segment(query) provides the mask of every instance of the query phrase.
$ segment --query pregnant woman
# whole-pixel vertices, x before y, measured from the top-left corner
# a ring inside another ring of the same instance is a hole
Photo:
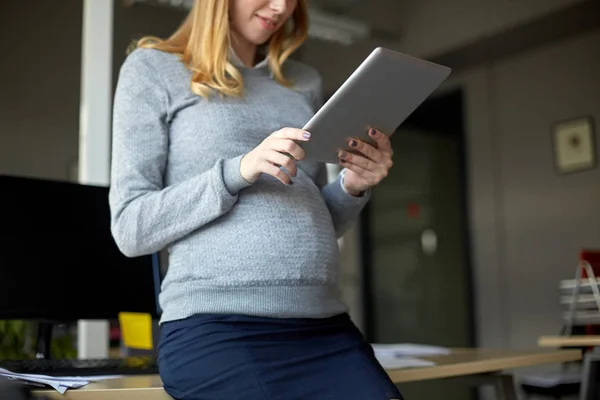
[[[300,130],[322,103],[321,80],[315,69],[288,59],[308,35],[306,0],[197,0],[181,27],[167,39],[148,37],[138,42],[121,67],[114,103],[112,162],[110,197],[112,233],[121,251],[131,257],[167,250],[169,266],[159,297],[162,309],[159,366],[165,389],[174,399],[315,400],[399,400],[402,396],[374,357],[372,350],[350,319],[337,293],[339,260],[337,240],[358,215],[370,197],[370,189],[385,177],[392,164],[392,151],[387,136],[373,129],[369,132],[377,146],[354,140],[348,143],[356,152],[340,152],[341,175],[328,184],[325,164],[308,161],[298,143],[311,140],[310,133]]]

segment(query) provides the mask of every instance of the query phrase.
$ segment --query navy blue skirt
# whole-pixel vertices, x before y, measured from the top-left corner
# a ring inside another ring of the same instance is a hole
[[[332,318],[320,319],[279,319],[230,315],[202,315],[162,324],[158,353],[159,370],[166,391],[176,400],[217,400],[221,399],[268,400],[380,400],[403,399],[398,390],[374,356],[372,349],[346,313]]]

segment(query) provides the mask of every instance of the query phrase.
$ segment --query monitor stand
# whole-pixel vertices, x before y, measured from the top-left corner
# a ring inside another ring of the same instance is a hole
[[[36,348],[36,359],[51,359],[51,346],[54,323],[47,321],[40,321],[38,325],[37,339]]]

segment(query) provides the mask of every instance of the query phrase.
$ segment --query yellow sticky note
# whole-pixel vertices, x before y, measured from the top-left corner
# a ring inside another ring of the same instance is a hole
[[[119,319],[124,346],[131,348],[145,350],[149,350],[153,349],[152,322],[151,314],[123,312],[119,314]]]

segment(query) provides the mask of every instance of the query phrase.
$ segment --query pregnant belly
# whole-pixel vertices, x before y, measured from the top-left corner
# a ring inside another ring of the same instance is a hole
[[[176,266],[177,274],[183,279],[202,280],[214,285],[250,285],[283,284],[295,285],[322,284],[333,282],[337,278],[338,256],[337,240],[329,212],[316,187],[293,187],[293,193],[282,192],[291,188],[280,185],[275,191],[260,191],[260,187],[240,198],[238,203],[225,215],[174,246],[171,252],[172,266]]]

